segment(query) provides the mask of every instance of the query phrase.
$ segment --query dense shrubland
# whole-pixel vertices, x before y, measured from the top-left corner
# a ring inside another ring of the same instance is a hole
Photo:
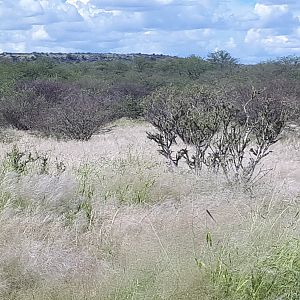
[[[299,137],[290,135],[285,129],[290,125],[299,126],[299,111],[300,80],[299,58],[291,56],[255,65],[241,65],[225,51],[209,54],[207,60],[194,56],[187,58],[168,58],[157,61],[140,58],[135,60],[87,63],[58,63],[53,60],[39,59],[33,62],[0,62],[0,227],[0,299],[12,299],[237,299],[299,299],[300,266],[299,221]]]
[[[124,117],[139,117],[140,111],[136,98],[145,93],[139,86],[131,85],[125,88],[121,85],[115,88],[111,88],[106,90],[85,89],[76,84],[56,81],[35,80],[35,81],[17,83],[12,94],[3,98],[1,110],[2,118],[6,124],[21,130],[30,130],[53,136],[81,140],[87,140],[103,126],[114,120]]]
[[[1,84],[1,97],[0,120],[2,125],[54,137],[81,140],[88,140],[112,122],[123,117],[134,119],[145,118],[157,128],[160,133],[148,133],[149,138],[158,143],[161,152],[171,164],[177,166],[179,161],[183,161],[198,174],[204,166],[217,173],[221,170],[230,182],[253,182],[268,170],[256,169],[262,159],[270,153],[269,149],[278,139],[287,122],[299,121],[300,107],[300,92],[299,83],[300,75],[299,58],[291,56],[251,66],[242,65],[226,51],[221,50],[210,54],[204,59],[194,56],[187,58],[165,58],[157,61],[140,57],[136,58],[132,61],[121,61],[59,64],[49,58],[25,63],[1,62],[0,80]],[[173,150],[179,140],[185,145],[182,149]]]
[[[257,91],[266,90],[274,98],[287,102],[295,120],[299,119],[299,99],[300,89],[298,84],[300,76],[299,58],[291,56],[268,62],[255,65],[239,65],[237,59],[233,58],[228,52],[222,50],[209,54],[206,60],[195,56],[187,58],[168,58],[157,60],[153,60],[140,57],[130,61],[118,61],[87,63],[58,63],[54,60],[42,58],[31,62],[13,62],[2,60],[0,66],[0,98],[1,102],[0,117],[0,124],[12,126],[17,129],[39,131],[45,134],[62,137],[87,140],[104,125],[120,117],[138,118],[143,116],[142,103],[143,98],[158,89],[171,85],[181,89],[188,85],[208,85],[216,92],[227,93],[226,100],[241,108],[248,95],[241,94],[253,86]],[[239,90],[243,92],[238,94],[233,92]]]

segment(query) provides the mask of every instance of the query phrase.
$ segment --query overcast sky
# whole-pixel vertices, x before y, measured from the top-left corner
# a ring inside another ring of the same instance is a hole
[[[219,49],[226,49],[235,57],[239,58],[241,62],[255,62],[275,57],[295,54],[300,56],[300,0],[144,0],[0,0],[0,52],[79,52],[158,53],[182,56],[187,56],[194,54],[204,57],[209,52]]]

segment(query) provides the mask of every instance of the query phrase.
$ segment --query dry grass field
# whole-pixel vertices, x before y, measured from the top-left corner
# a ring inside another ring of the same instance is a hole
[[[273,151],[264,161],[264,168],[271,169],[250,192],[238,186],[229,186],[223,178],[204,171],[201,176],[196,176],[184,168],[170,170],[163,159],[157,152],[156,145],[147,139],[146,132],[151,126],[145,123],[122,120],[114,124],[109,131],[93,136],[90,141],[59,141],[10,130],[1,133],[0,162],[0,299],[50,299],[220,299],[300,299],[300,137],[293,133],[288,133],[273,147]]]

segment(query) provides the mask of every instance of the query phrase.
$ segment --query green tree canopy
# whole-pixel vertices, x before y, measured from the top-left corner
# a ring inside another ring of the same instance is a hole
[[[211,63],[219,65],[222,67],[226,66],[230,66],[234,65],[238,63],[238,59],[235,58],[231,56],[231,54],[225,50],[217,50],[219,51],[212,52],[207,55],[207,61],[211,62]]]

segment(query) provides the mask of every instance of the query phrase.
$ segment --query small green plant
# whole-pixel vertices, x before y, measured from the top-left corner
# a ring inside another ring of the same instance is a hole
[[[9,192],[5,191],[0,191],[0,212],[4,209],[10,199],[11,196]]]
[[[49,172],[49,158],[45,155],[41,156],[39,156],[40,164],[40,174],[48,174]]]
[[[76,213],[83,211],[89,223],[89,225],[91,225],[93,221],[92,208],[92,198],[94,194],[95,188],[91,178],[94,171],[95,171],[93,167],[91,165],[85,164],[78,171],[79,184],[78,189],[78,195],[82,198],[82,202],[79,205]]]
[[[29,151],[21,151],[18,147],[17,145],[13,145],[13,146],[11,151],[7,153],[5,163],[6,168],[11,171],[15,172],[19,175],[23,175],[27,174],[29,170],[29,166],[31,166],[35,163],[37,163],[39,170],[39,174],[47,174],[49,170],[49,158],[45,155],[41,155],[37,153],[33,154]]]
[[[151,171],[156,165],[156,163],[145,161],[140,159],[138,155],[136,155],[130,150],[125,158],[120,158],[112,162],[112,167],[115,173],[114,176],[115,178],[109,192],[110,196],[115,197],[119,202],[124,203],[143,204],[148,203],[153,201],[152,196],[153,189],[155,185],[156,181],[156,176]]]
[[[91,165],[85,164],[78,170],[78,176],[79,182],[78,193],[81,197],[82,196],[87,199],[91,199],[93,197],[94,191],[95,189],[91,179],[91,177],[94,171],[94,169]]]
[[[28,164],[33,162],[37,160],[37,158],[34,158],[31,152],[28,153],[19,149],[17,145],[14,145],[11,151],[7,154],[6,159],[7,167],[13,171],[21,175],[25,174],[28,170]]]
[[[65,172],[66,168],[66,166],[63,161],[61,161],[56,158],[55,165],[56,170],[58,174],[60,174],[64,172]]]
[[[138,180],[135,179],[125,183],[120,182],[117,186],[116,185],[113,192],[112,192],[118,200],[122,203],[129,203],[142,204],[146,203],[151,202],[151,191],[156,181],[155,179],[147,179],[143,177],[139,177]]]
[[[92,206],[91,201],[87,200],[85,200],[78,206],[78,210],[77,212],[83,211],[84,212],[90,226],[92,224],[93,220],[92,210]]]

